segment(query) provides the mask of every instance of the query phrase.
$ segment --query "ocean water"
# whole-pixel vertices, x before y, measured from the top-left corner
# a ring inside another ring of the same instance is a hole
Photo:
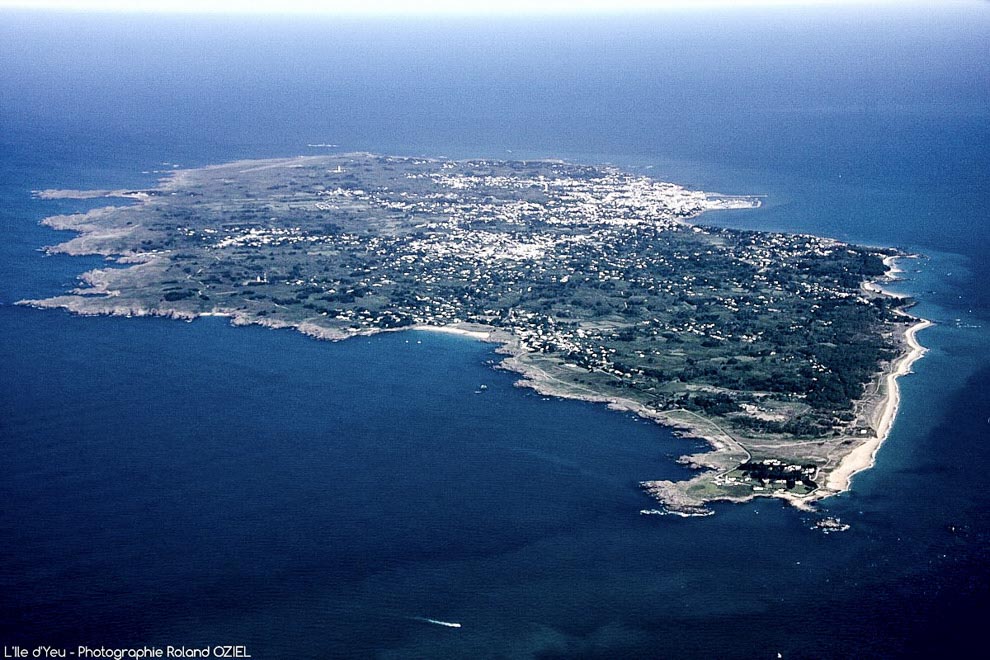
[[[983,477],[990,465],[990,293],[990,189],[990,6],[973,2],[934,8],[755,10],[584,20],[309,20],[0,13],[0,477],[0,645],[120,646],[245,644],[254,658],[401,657],[623,657],[857,658],[955,655],[980,643],[988,604],[990,517]],[[43,255],[37,250],[66,236],[37,225],[41,217],[95,206],[89,202],[34,200],[32,188],[151,186],[160,170],[243,158],[321,153],[320,144],[403,155],[562,158],[621,166],[711,191],[768,195],[762,210],[709,214],[706,223],[811,233],[916,251],[896,288],[918,298],[917,313],[938,323],[920,335],[930,352],[901,383],[903,408],[875,468],[856,477],[853,489],[808,515],[773,501],[714,506],[717,515],[698,519],[638,515],[652,504],[636,487],[641,479],[687,477],[676,457],[701,445],[602,406],[549,399],[513,386],[513,375],[492,369],[491,346],[417,331],[327,344],[291,332],[229,327],[219,318],[186,323],[157,319],[85,318],[15,306],[14,301],[62,292],[100,259]],[[852,529],[828,536],[810,528],[821,515],[840,516]]]

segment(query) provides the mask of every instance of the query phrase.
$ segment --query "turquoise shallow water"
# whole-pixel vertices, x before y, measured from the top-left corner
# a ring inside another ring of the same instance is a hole
[[[987,601],[988,500],[979,483],[990,462],[988,300],[987,154],[986,9],[941,13],[890,10],[872,17],[820,12],[583,23],[404,23],[231,21],[6,15],[0,23],[0,170],[0,361],[4,373],[0,409],[0,644],[246,644],[255,658],[630,656],[701,657],[903,657],[961,652],[978,636]],[[850,532],[826,536],[809,528],[817,518],[771,501],[720,506],[704,520],[638,515],[650,502],[636,487],[640,479],[685,477],[675,458],[699,445],[602,406],[546,399],[513,386],[512,375],[491,369],[492,347],[455,337],[407,333],[330,344],[289,332],[229,327],[222,321],[84,318],[12,306],[17,299],[56,294],[99,259],[42,256],[36,249],[61,238],[36,223],[45,215],[85,208],[84,203],[33,201],[31,188],[147,186],[164,162],[197,165],[237,158],[305,153],[319,142],[388,153],[463,156],[559,157],[616,164],[719,192],[768,194],[764,210],[709,215],[706,222],[812,233],[918,251],[897,287],[918,297],[916,312],[938,323],[920,336],[930,352],[902,382],[903,409],[874,469],[856,477],[853,490],[822,505],[852,525]],[[460,623],[461,629],[431,624],[422,618]]]

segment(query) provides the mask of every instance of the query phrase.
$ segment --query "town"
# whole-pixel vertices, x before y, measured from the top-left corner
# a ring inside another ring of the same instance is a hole
[[[714,423],[749,449],[749,457],[798,467],[793,475],[743,465],[720,476],[725,487],[764,490],[769,482],[802,492],[815,488],[815,469],[830,460],[818,447],[869,431],[857,403],[899,350],[895,329],[905,325],[904,301],[882,293],[868,283],[883,277],[892,250],[859,247],[820,237],[706,227],[695,220],[708,209],[757,208],[760,199],[703,193],[612,168],[547,161],[438,160],[349,154],[267,161],[246,161],[176,172],[154,190],[108,193],[137,202],[49,220],[49,224],[82,234],[55,249],[72,253],[98,253],[128,265],[86,273],[83,288],[43,303],[93,314],[230,315],[236,322],[300,328],[333,338],[413,327],[481,327],[511,339],[516,354],[572,392],[593,392],[599,400],[621,399],[652,412],[686,411]]]

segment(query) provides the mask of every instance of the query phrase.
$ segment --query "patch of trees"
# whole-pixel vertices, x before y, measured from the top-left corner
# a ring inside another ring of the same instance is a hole
[[[194,291],[188,290],[171,290],[164,293],[163,298],[166,301],[171,302],[180,300],[190,298],[196,295]]]
[[[684,407],[689,410],[700,411],[710,415],[723,416],[740,410],[739,404],[731,397],[724,393],[700,393],[688,398],[684,403]]]

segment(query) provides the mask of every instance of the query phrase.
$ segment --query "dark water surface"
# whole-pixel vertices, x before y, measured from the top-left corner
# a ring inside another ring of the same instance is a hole
[[[247,645],[254,658],[623,656],[784,658],[901,657],[953,654],[980,639],[988,601],[988,499],[982,483],[990,461],[988,191],[990,148],[990,7],[964,3],[944,9],[749,11],[586,21],[309,21],[0,13],[0,366],[0,645]],[[140,186],[154,183],[157,168],[326,151],[315,144],[404,155],[563,158],[622,166],[718,192],[768,194],[763,210],[710,214],[707,223],[813,233],[916,250],[898,288],[919,298],[917,312],[938,322],[920,336],[930,352],[902,382],[903,409],[874,469],[857,477],[853,490],[824,504],[823,511],[852,524],[850,532],[826,536],[809,528],[817,518],[770,501],[716,507],[716,516],[688,520],[638,514],[652,504],[637,488],[638,480],[687,476],[674,459],[699,445],[602,406],[544,398],[513,386],[513,376],[491,369],[492,347],[461,338],[412,331],[330,344],[289,332],[229,327],[222,321],[85,318],[13,306],[14,301],[62,292],[100,259],[43,256],[36,250],[65,236],[36,225],[46,215],[88,208],[89,202],[33,200],[31,189]]]

